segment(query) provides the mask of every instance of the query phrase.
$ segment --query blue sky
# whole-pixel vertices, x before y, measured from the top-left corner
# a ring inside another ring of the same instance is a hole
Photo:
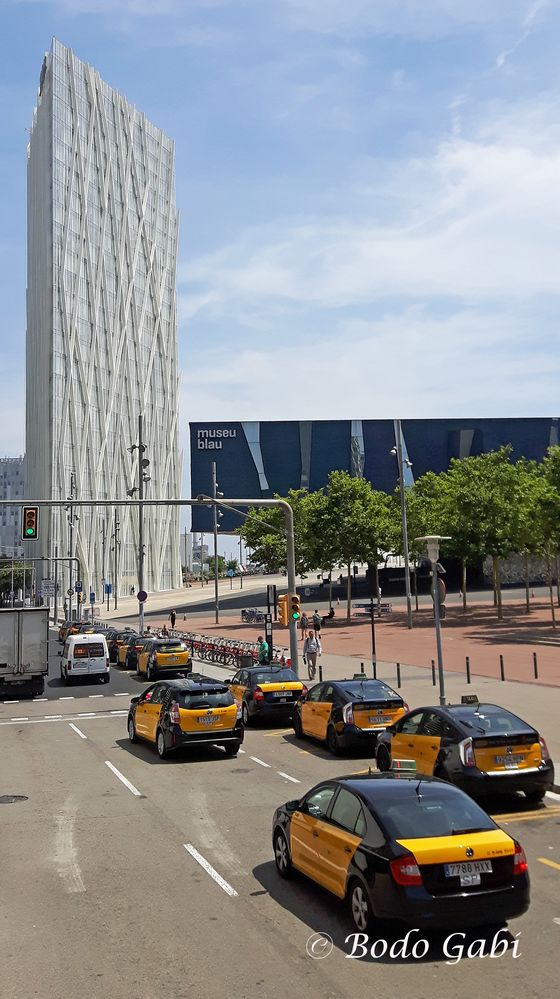
[[[560,270],[560,107],[557,74],[560,10],[553,0],[81,0],[1,0],[0,13],[3,58],[0,69],[1,345],[0,454],[24,451],[25,266],[25,149],[43,54],[56,34],[177,141],[177,196],[181,217],[178,284],[183,428],[188,420],[475,415],[558,415],[558,318]]]

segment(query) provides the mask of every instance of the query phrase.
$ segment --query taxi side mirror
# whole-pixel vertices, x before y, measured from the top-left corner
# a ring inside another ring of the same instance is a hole
[[[138,704],[140,699],[139,695],[131,698],[131,704]]]
[[[295,811],[300,809],[300,801],[297,799],[289,801],[288,801],[285,806],[288,811]]]
[[[387,727],[385,731],[391,734],[395,734],[397,730],[395,725],[391,725]]]

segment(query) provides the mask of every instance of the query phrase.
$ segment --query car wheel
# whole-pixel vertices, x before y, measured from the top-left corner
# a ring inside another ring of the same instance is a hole
[[[248,709],[246,702],[243,702],[242,707],[242,722],[245,727],[249,727],[251,722]]]
[[[544,798],[546,793],[546,789],[540,788],[533,789],[524,791],[526,799],[529,801],[536,804],[541,802]]]
[[[339,752],[339,748],[337,736],[334,728],[331,724],[327,731],[327,738],[326,740],[328,749],[332,754],[336,756]]]
[[[379,772],[388,772],[391,768],[391,759],[388,750],[383,744],[377,747],[376,756],[376,761]]]
[[[128,735],[130,743],[134,743],[138,741],[138,737],[137,736],[133,717],[129,715],[128,724]]]
[[[106,684],[108,684],[110,680],[110,674],[106,674],[106,675],[102,677],[102,682]]]
[[[275,831],[273,842],[275,861],[278,874],[283,878],[287,879],[291,877],[293,873],[293,869],[289,853],[288,844],[284,833],[280,830]]]
[[[296,738],[301,739],[305,736],[303,730],[300,716],[297,710],[294,710],[293,721],[293,725],[294,731]]]
[[[358,932],[367,932],[372,920],[372,914],[370,900],[366,889],[362,882],[357,879],[353,879],[350,883],[348,893],[351,916],[355,927]]]
[[[167,749],[165,743],[165,739],[163,731],[160,729],[158,729],[156,740],[156,745],[158,754],[160,759],[164,759],[167,755]]]
[[[237,743],[226,745],[224,748],[224,753],[226,757],[233,758],[237,756],[240,746],[240,742],[235,742]]]
[[[65,686],[69,686],[71,684],[71,680],[69,677],[67,673],[65,673],[63,679],[63,681]]]
[[[153,673],[152,668],[150,663],[148,661],[147,667],[147,671],[146,675],[149,682],[151,682],[153,678]]]

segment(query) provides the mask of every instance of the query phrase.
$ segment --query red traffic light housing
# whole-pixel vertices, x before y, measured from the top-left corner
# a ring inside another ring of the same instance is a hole
[[[27,506],[23,507],[22,516],[22,527],[21,534],[22,540],[38,540],[39,514],[39,509],[35,506]]]

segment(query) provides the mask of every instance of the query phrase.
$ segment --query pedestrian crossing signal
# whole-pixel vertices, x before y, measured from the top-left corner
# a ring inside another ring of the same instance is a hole
[[[299,621],[301,617],[301,613],[300,598],[298,594],[292,594],[290,599],[291,609],[291,616],[292,620]]]
[[[38,540],[39,512],[38,507],[34,506],[23,507],[22,520],[22,529],[21,534],[22,540]]]

